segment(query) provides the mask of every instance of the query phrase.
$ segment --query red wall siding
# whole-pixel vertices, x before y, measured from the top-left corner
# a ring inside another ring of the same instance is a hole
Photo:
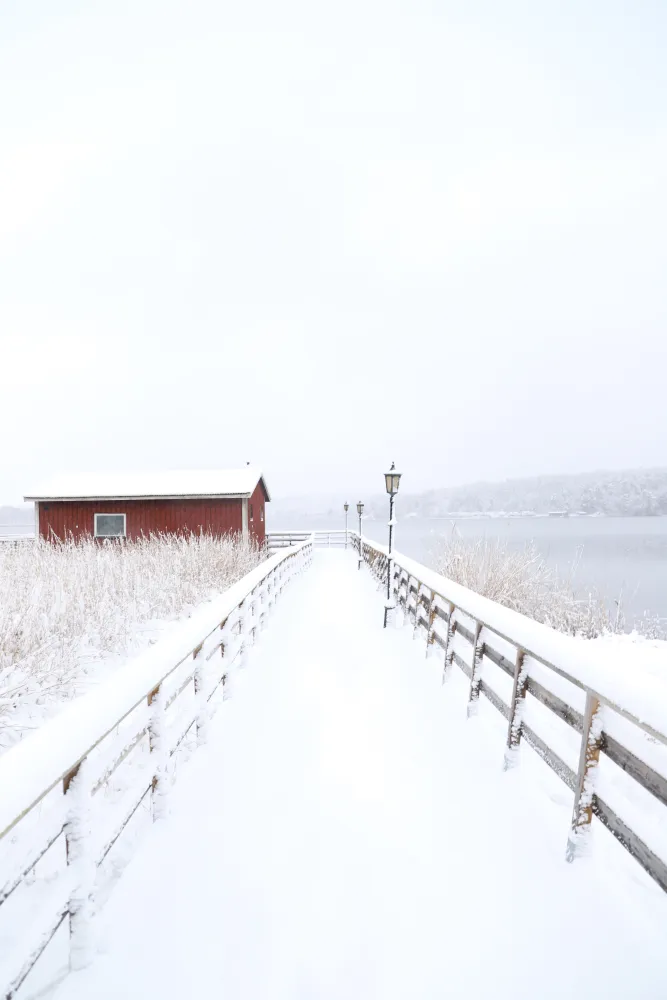
[[[94,513],[125,513],[127,537],[132,539],[158,532],[168,533],[209,531],[215,534],[223,534],[229,532],[242,532],[242,501],[238,499],[203,499],[103,501],[79,501],[39,502],[39,531],[42,536],[47,537],[52,533],[63,539],[70,534],[76,538],[86,534],[94,535]],[[259,517],[259,504],[256,509],[255,520]]]
[[[260,481],[257,485],[249,501],[248,523],[249,527],[249,536],[254,538],[260,545],[264,543],[266,531],[265,516],[265,494]],[[253,515],[252,521],[250,518],[250,507],[252,507]]]

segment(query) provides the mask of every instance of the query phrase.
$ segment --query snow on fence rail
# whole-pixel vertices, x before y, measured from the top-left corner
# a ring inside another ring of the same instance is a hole
[[[565,857],[571,861],[585,848],[594,815],[667,892],[667,662],[664,682],[641,667],[641,653],[628,653],[628,646],[573,639],[503,607],[443,577],[410,558],[392,552],[393,593],[407,625],[411,620],[415,635],[425,634],[427,655],[442,651],[444,684],[454,663],[469,677],[468,714],[475,714],[481,693],[508,721],[505,768],[515,765],[521,740],[525,740],[574,793],[573,816]],[[388,567],[387,549],[363,539],[362,556],[377,579],[386,583]],[[350,531],[352,544],[359,552],[359,533]]]
[[[0,998],[12,999],[65,920],[69,920],[69,954],[71,968],[85,963],[91,919],[98,877],[98,870],[143,805],[158,819],[176,766],[176,752],[190,735],[194,747],[205,742],[207,724],[227,685],[231,664],[240,663],[288,580],[310,563],[314,540],[309,535],[297,545],[271,556],[213,601],[199,609],[173,633],[130,662],[103,684],[80,698],[0,758]]]
[[[347,547],[351,533],[342,529],[335,529],[331,530],[316,530],[312,532],[289,531],[281,532],[267,532],[267,543],[270,550],[275,550],[280,548],[287,547],[297,544],[312,534],[315,547]]]

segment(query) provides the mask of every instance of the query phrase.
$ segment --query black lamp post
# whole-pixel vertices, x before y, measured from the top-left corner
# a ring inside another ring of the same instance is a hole
[[[362,537],[361,533],[362,523],[362,517],[364,505],[360,500],[357,504],[357,511],[359,519],[359,550],[358,569],[361,569],[362,563]]]
[[[349,503],[344,503],[345,519],[345,549],[347,549],[348,541],[348,519]]]
[[[394,519],[393,513],[394,503],[394,497],[398,491],[401,474],[396,471],[393,461],[391,468],[385,475],[386,490],[389,495],[390,500],[388,556],[387,571],[387,598],[385,603],[384,618],[384,627],[386,628],[389,620],[390,614],[394,610],[395,605],[392,601],[391,591],[392,579],[392,569],[391,558],[393,537]]]

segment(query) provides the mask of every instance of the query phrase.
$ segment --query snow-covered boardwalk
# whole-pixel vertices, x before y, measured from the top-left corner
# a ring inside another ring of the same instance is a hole
[[[474,718],[466,719],[467,681],[459,670],[443,688],[441,662],[425,659],[423,642],[412,642],[412,629],[382,630],[383,596],[351,551],[317,552],[312,568],[289,587],[244,669],[233,672],[231,697],[214,718],[208,743],[193,755],[169,797],[169,815],[155,824],[119,881],[98,922],[98,951],[91,966],[68,976],[52,995],[59,1000],[224,998],[230,1000],[433,1000],[443,998],[535,1000],[580,996],[663,998],[667,995],[667,897],[601,827],[594,831],[595,851],[570,866],[563,861],[572,794],[527,747],[518,768],[502,772],[504,720],[485,704]]]

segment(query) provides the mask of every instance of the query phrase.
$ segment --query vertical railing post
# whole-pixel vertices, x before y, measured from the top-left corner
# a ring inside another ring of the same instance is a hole
[[[409,623],[409,598],[410,574],[405,570],[406,574],[404,583],[405,591],[405,595],[403,609],[403,624],[405,625]]]
[[[255,590],[251,591],[249,608],[251,620],[250,627],[250,634],[251,644],[254,645],[258,641],[259,635],[259,622],[258,599],[257,587]]]
[[[229,657],[229,664],[223,664],[222,684],[223,690],[223,701],[228,700],[232,695],[232,683],[231,670],[233,658],[229,656],[229,652],[232,648],[234,643],[234,635],[233,631],[236,619],[234,615],[230,615],[224,623],[222,629],[221,657],[225,660]]]
[[[481,681],[481,674],[484,644],[481,640],[482,622],[476,622],[475,626],[471,667],[471,677],[467,710],[467,716],[470,717],[477,714],[479,707],[479,693]]]
[[[426,652],[425,654],[427,658],[435,651],[435,633],[436,603],[436,598],[435,591],[431,590],[428,618],[428,626],[426,642]]]
[[[587,849],[593,813],[593,803],[595,775],[599,760],[602,737],[602,714],[599,700],[591,692],[587,692],[586,698],[580,754],[571,828],[566,851],[566,860],[570,862]]]
[[[153,771],[152,786],[153,822],[164,816],[166,811],[167,775],[168,756],[165,737],[166,719],[165,699],[162,686],[158,685],[149,694],[147,698],[148,705],[151,709],[151,716],[149,724],[149,746]]]
[[[238,659],[239,663],[239,668],[242,669],[247,665],[248,649],[249,642],[248,639],[248,619],[249,615],[248,600],[246,596],[239,606],[239,632],[240,650]]]
[[[409,601],[410,603],[410,590],[411,576],[408,571],[405,583],[406,590],[405,603],[404,616],[403,623],[405,627],[410,624],[409,614],[410,612]]]
[[[69,899],[69,962],[71,970],[78,970],[89,964],[93,957],[92,912],[91,898],[94,886],[96,869],[91,844],[91,809],[92,799],[90,783],[86,779],[88,768],[87,757],[63,777],[63,792],[66,802],[66,817],[64,827],[67,865],[73,875],[73,884]]]
[[[447,627],[447,633],[443,665],[442,684],[444,685],[452,665],[454,656],[453,641],[456,628],[456,623],[454,619],[455,609],[454,603],[449,602],[449,609]]]
[[[518,762],[518,750],[520,743],[522,729],[523,713],[528,680],[528,672],[524,665],[525,652],[519,647],[516,652],[512,692],[505,754],[504,759],[504,770],[509,769]]]
[[[200,644],[193,652],[193,657],[195,661],[195,667],[193,677],[195,704],[195,732],[197,745],[201,747],[206,741],[207,733],[208,707],[204,682],[204,672],[205,660],[200,656],[204,644]]]
[[[416,640],[418,636],[420,617],[420,605],[421,589],[422,585],[420,581],[416,579],[417,587],[415,601],[415,616],[412,636],[413,640]]]
[[[258,598],[258,608],[259,612],[258,619],[258,626],[260,633],[265,628],[266,622],[266,615],[268,611],[268,602],[267,581],[263,581],[259,589]],[[264,609],[266,605],[266,612]]]

